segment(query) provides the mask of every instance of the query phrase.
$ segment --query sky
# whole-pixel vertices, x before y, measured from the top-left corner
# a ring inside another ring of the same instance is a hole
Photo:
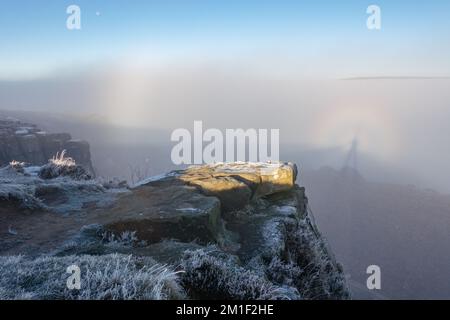
[[[274,64],[287,69],[296,68],[308,76],[338,77],[369,76],[447,76],[450,68],[449,56],[450,52],[450,3],[446,1],[322,1],[252,1],[195,1],[183,0],[175,1],[73,0],[69,1],[53,0],[2,0],[0,11],[0,80],[34,79],[52,74],[76,72],[80,69],[97,67],[102,64],[127,61],[133,64],[146,64],[192,60],[232,61],[245,59],[268,65]],[[366,28],[367,6],[375,4],[381,8],[382,30],[372,32]],[[81,8],[81,30],[67,30],[66,25],[66,8],[73,3]]]

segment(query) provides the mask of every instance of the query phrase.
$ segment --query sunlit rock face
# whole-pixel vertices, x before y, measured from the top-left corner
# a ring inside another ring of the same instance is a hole
[[[0,249],[2,254],[29,254],[32,247],[33,254],[61,257],[68,256],[75,260],[86,255],[94,255],[100,259],[105,255],[116,253],[151,258],[160,263],[182,271],[176,280],[186,297],[213,299],[346,299],[350,297],[341,265],[337,262],[320,233],[309,210],[305,190],[296,184],[297,167],[290,163],[245,163],[241,162],[196,166],[144,180],[134,186],[106,183],[95,180],[75,179],[69,175],[43,179],[31,169],[9,166],[0,171],[5,179],[3,194],[15,189],[16,198],[0,197],[0,201],[8,205],[9,210],[0,220],[2,224],[10,223],[16,236],[0,237],[7,245]],[[26,213],[16,205],[22,201],[36,201],[36,206],[26,208]],[[26,228],[31,221],[33,229]]]
[[[195,166],[186,170],[180,175],[179,179],[199,188],[204,194],[215,196],[222,200],[222,208],[226,211],[241,209],[251,201],[277,192],[286,191],[293,188],[296,178],[297,170],[295,164],[283,163],[239,163],[223,163],[201,166]]]

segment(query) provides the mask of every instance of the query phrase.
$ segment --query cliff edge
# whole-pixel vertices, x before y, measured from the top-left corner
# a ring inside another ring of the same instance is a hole
[[[221,163],[212,165],[195,166],[156,177],[149,178],[133,186],[96,179],[77,179],[69,174],[43,179],[39,175],[39,169],[18,168],[11,165],[0,169],[0,272],[4,280],[0,280],[0,297],[4,298],[137,299],[345,299],[350,297],[341,265],[336,260],[319,231],[309,210],[305,190],[297,185],[297,167],[291,163]],[[77,264],[81,271],[81,290],[69,290],[66,286],[66,267]],[[33,284],[26,281],[35,270],[39,270],[39,281]]]
[[[4,166],[8,164],[13,160],[27,163],[31,165],[43,165],[56,154],[66,150],[67,155],[71,157],[80,165],[86,168],[93,175],[94,171],[91,161],[90,147],[87,141],[73,139],[69,133],[49,133],[42,130],[34,124],[27,123],[10,117],[0,117],[0,166]]]

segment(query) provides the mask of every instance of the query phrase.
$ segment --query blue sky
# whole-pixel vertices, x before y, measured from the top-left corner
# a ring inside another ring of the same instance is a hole
[[[239,1],[235,0],[213,1],[166,0],[162,1],[88,0],[63,1],[59,0],[2,0],[0,14],[0,79],[17,79],[43,76],[62,69],[74,69],[107,61],[117,62],[124,58],[180,60],[199,59],[239,59],[257,56],[272,56],[289,61],[301,61],[310,67],[323,68],[323,74],[332,76],[403,75],[448,75],[450,50],[450,1],[431,1],[297,1]],[[382,31],[369,31],[366,27],[366,7],[371,4],[380,5],[382,12]],[[67,5],[75,4],[81,7],[82,31],[68,31],[65,26]]]

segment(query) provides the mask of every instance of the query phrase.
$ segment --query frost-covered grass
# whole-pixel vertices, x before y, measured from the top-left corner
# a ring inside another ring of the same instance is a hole
[[[42,202],[34,196],[35,189],[34,186],[33,178],[26,177],[24,176],[23,163],[16,161],[12,161],[9,165],[0,169],[0,206],[13,205],[23,209],[42,209],[44,206]]]
[[[62,176],[68,176],[73,179],[80,180],[88,180],[93,177],[81,166],[77,165],[74,159],[66,156],[66,152],[64,149],[60,154],[58,153],[45,165],[41,169],[39,172],[39,177],[43,179],[53,179]]]
[[[303,270],[299,266],[292,262],[287,262],[280,259],[279,257],[275,256],[270,261],[266,268],[265,272],[268,278],[271,281],[275,283],[287,285],[292,286],[296,286],[296,279],[298,279],[302,276]]]
[[[114,233],[110,231],[105,230],[103,226],[99,224],[84,225],[78,233],[68,240],[59,248],[52,253],[57,256],[80,255],[104,255],[114,253],[131,254],[134,248],[146,247],[147,243],[146,241],[138,239],[135,231],[125,231],[119,234]]]
[[[105,188],[100,181],[93,179],[86,180],[85,170],[79,166],[75,166],[75,171],[71,172],[66,171],[59,176],[51,179],[43,179],[37,175],[45,173],[47,177],[60,174],[54,171],[55,168],[48,164],[41,167],[21,167],[21,163],[12,163],[14,164],[0,168],[0,208],[4,206],[11,206],[14,208],[32,210],[50,210],[62,213],[68,213],[81,210],[85,203],[95,203],[99,206],[105,206],[110,204],[118,193],[125,192],[127,189],[120,187]]]
[[[22,209],[36,210],[37,209],[44,209],[45,205],[37,198],[34,195],[34,191],[33,189],[21,184],[7,183],[0,183],[0,205],[10,204],[15,205]]]
[[[186,298],[184,292],[178,282],[178,274],[171,268],[157,263],[149,258],[139,258],[129,255],[112,254],[101,256],[76,256],[54,257],[49,256],[32,259],[21,256],[0,257],[0,299],[66,299],[89,300],[118,299],[122,300],[135,299],[143,300],[178,299]],[[67,280],[70,274],[65,271],[72,265],[80,266],[81,273],[81,290],[68,290],[67,285]]]
[[[102,235],[102,241],[105,246],[111,249],[118,248],[124,248],[143,247],[147,245],[147,241],[143,240],[139,240],[137,236],[136,231],[124,231],[118,235],[112,232],[104,232]]]
[[[282,215],[267,221],[262,229],[264,246],[247,262],[242,265],[236,257],[222,252],[214,247],[186,252],[182,260],[181,265],[185,273],[181,276],[183,284],[193,296],[208,299],[236,299],[240,300],[255,299],[349,299],[350,295],[342,268],[335,260],[325,241],[308,215],[303,218],[293,218]]]
[[[114,233],[105,231],[102,235],[102,240],[105,242],[110,245],[125,246],[129,246],[131,247],[137,244],[139,240],[138,239],[136,235],[136,231],[125,231],[118,235]]]
[[[20,161],[12,160],[9,164],[10,167],[18,172],[24,173],[24,171],[25,163]]]
[[[72,167],[76,166],[76,163],[74,159],[70,157],[66,157],[66,150],[64,150],[60,153],[58,153],[49,160],[49,163],[59,167]]]
[[[245,269],[237,265],[232,257],[222,253],[222,254],[213,247],[209,247],[206,249],[200,249],[192,251],[186,251],[182,261],[181,267],[185,271],[181,276],[183,285],[191,290],[193,295],[197,295],[201,298],[210,299],[255,300],[265,300],[286,299],[290,298],[286,289],[275,285],[260,275],[250,270]]]
[[[288,233],[288,248],[291,262],[301,270],[297,277],[292,278],[302,297],[306,299],[343,299],[350,298],[350,293],[347,287],[343,271],[342,266],[335,262],[325,242],[322,237],[318,237],[310,225],[304,220],[299,223],[298,228]]]

